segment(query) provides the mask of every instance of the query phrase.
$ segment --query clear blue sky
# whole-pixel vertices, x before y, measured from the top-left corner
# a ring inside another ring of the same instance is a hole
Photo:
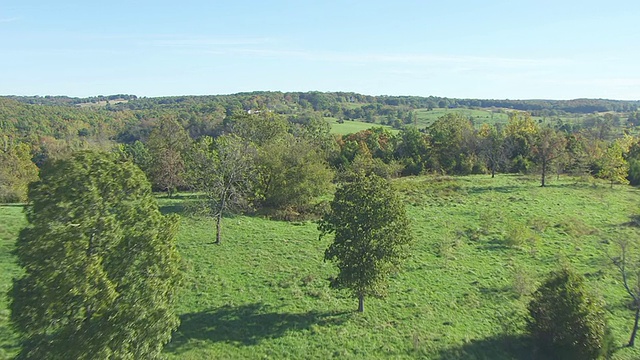
[[[430,1],[375,0],[361,1],[188,1],[61,1],[1,0],[0,5],[0,95],[52,95],[87,96],[125,93],[146,96],[220,94],[260,90],[297,91],[351,91],[372,95],[430,95],[465,98],[554,99],[589,98],[640,99],[640,0],[580,1],[547,0],[525,1],[472,0]]]

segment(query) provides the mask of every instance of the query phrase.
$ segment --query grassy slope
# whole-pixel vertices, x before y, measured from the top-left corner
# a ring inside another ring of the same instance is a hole
[[[387,125],[382,125],[378,123],[371,123],[349,120],[345,120],[342,124],[338,123],[336,118],[327,117],[326,120],[328,120],[331,125],[331,132],[335,134],[340,134],[342,135],[356,133],[362,130],[366,130],[375,127],[382,127],[387,129],[394,133],[399,131]]]
[[[449,113],[459,113],[467,117],[471,117],[477,127],[484,123],[492,124],[497,123],[506,124],[508,121],[508,113],[515,110],[509,109],[500,109],[500,112],[489,109],[475,109],[457,108],[453,109],[441,108],[436,108],[432,110],[424,109],[416,109],[417,123],[420,128],[430,125],[439,118]],[[555,123],[555,119],[560,119],[565,123],[579,123],[583,121],[586,116],[585,114],[568,115],[547,117],[533,116],[534,120],[542,123],[547,122]]]
[[[506,124],[508,120],[508,113],[503,113],[493,112],[487,109],[456,109],[436,108],[432,110],[424,109],[419,109],[415,110],[416,114],[418,127],[423,127],[431,124],[441,117],[449,113],[461,113],[463,116],[472,117],[476,125],[479,125],[483,123],[487,123],[491,124],[496,123],[501,123]]]
[[[225,219],[222,246],[212,245],[212,223],[184,216],[179,237],[179,249],[185,260],[186,278],[178,309],[183,323],[166,350],[168,358],[183,359],[220,358],[399,358],[492,359],[529,358],[530,353],[521,337],[527,296],[518,297],[513,290],[514,280],[523,288],[531,287],[560,263],[569,263],[588,277],[590,285],[608,302],[610,320],[617,342],[626,342],[632,323],[632,313],[624,308],[624,294],[604,252],[608,246],[600,241],[635,213],[640,199],[640,192],[634,188],[620,186],[610,189],[601,183],[596,187],[566,179],[554,181],[546,188],[539,188],[537,180],[515,176],[474,176],[458,178],[407,177],[394,183],[404,194],[417,239],[412,258],[406,261],[405,271],[393,277],[387,299],[366,299],[367,310],[363,315],[353,313],[358,303],[347,294],[328,289],[326,278],[335,271],[331,264],[322,261],[323,252],[330,239],[318,240],[315,225],[310,222],[293,224],[243,216]],[[6,290],[16,269],[7,253],[22,221],[19,207],[0,207],[0,270],[0,290]],[[7,337],[5,299],[0,301],[0,352],[14,352],[15,339]],[[615,354],[617,359],[640,358],[640,350],[622,349]],[[179,201],[161,200],[166,211],[179,211]],[[505,238],[516,238],[515,245],[507,245]]]

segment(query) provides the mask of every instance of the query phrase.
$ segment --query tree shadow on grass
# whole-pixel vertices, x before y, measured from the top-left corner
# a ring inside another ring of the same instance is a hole
[[[309,329],[312,325],[323,326],[332,326],[341,324],[348,319],[349,312],[321,312],[313,311],[305,313],[286,313],[270,312],[268,308],[262,304],[257,303],[238,306],[231,306],[227,305],[213,310],[181,315],[181,325],[166,348],[170,352],[182,352],[188,347],[191,340],[199,340],[213,342],[229,342],[247,346],[255,345],[263,340],[281,337],[291,331],[297,331]]]
[[[4,323],[0,321],[0,359],[8,358],[6,359],[12,358],[11,354],[16,354],[20,349],[20,345],[18,337],[16,333],[12,329],[8,322]]]
[[[499,336],[477,340],[473,340],[461,346],[442,350],[439,354],[438,360],[531,360],[538,359],[535,355],[532,344],[526,336],[520,335],[501,335]]]
[[[640,215],[632,215],[630,216],[629,217],[629,221],[624,223],[620,224],[620,226],[625,227],[640,228]]]
[[[167,205],[159,206],[159,209],[162,215],[177,214],[183,214],[185,213],[185,209],[184,205],[180,204],[170,204],[172,205]]]
[[[510,247],[506,245],[504,240],[500,238],[496,237],[494,237],[489,240],[481,244],[478,244],[476,248],[489,251],[506,251],[510,249]]]
[[[495,193],[512,193],[517,190],[522,189],[522,186],[511,185],[503,186],[494,186],[488,185],[490,186],[476,186],[470,187],[466,189],[469,194],[474,194]]]

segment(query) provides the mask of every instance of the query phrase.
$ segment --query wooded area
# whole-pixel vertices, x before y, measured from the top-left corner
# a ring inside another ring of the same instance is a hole
[[[234,134],[247,146],[256,147],[254,180],[247,196],[252,206],[307,211],[311,199],[326,190],[333,177],[332,173],[363,166],[384,177],[430,173],[463,175],[485,173],[540,173],[542,186],[550,174],[583,174],[609,179],[611,183],[640,182],[640,150],[634,137],[640,124],[639,102],[583,99],[566,101],[453,99],[433,97],[369,96],[352,93],[301,93],[258,92],[230,95],[141,98],[131,95],[99,96],[85,99],[61,97],[0,97],[0,124],[3,166],[0,175],[0,202],[23,201],[27,185],[47,159],[61,159],[78,150],[89,149],[118,152],[134,161],[150,178],[155,189],[171,194],[177,190],[203,189],[193,173],[196,147],[203,151],[203,143],[224,152],[214,141],[222,135]],[[371,129],[340,136],[331,133],[332,124],[348,121],[361,121],[373,124]],[[427,124],[418,119],[420,114],[444,107],[448,112]],[[468,115],[466,109],[482,109],[491,114],[491,118]],[[494,114],[505,116],[506,121],[493,120]]]

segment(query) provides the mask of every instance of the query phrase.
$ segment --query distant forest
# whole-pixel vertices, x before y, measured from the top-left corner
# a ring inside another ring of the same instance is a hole
[[[328,111],[334,116],[339,116],[344,109],[349,109],[348,104],[358,104],[373,105],[377,110],[384,106],[417,108],[504,108],[530,112],[534,115],[549,116],[571,113],[583,114],[608,111],[623,112],[637,111],[640,107],[640,100],[634,101],[599,99],[550,100],[464,99],[431,96],[427,97],[413,96],[373,96],[347,92],[249,92],[227,95],[154,97],[150,98],[124,94],[83,98],[60,96],[6,96],[6,98],[29,104],[46,105],[77,105],[110,102],[109,110],[134,110],[151,109],[159,107],[180,108],[189,108],[214,104],[223,106],[228,111],[239,109],[248,110],[258,108],[266,108],[277,111],[285,111],[293,109],[312,109],[316,111]]]

